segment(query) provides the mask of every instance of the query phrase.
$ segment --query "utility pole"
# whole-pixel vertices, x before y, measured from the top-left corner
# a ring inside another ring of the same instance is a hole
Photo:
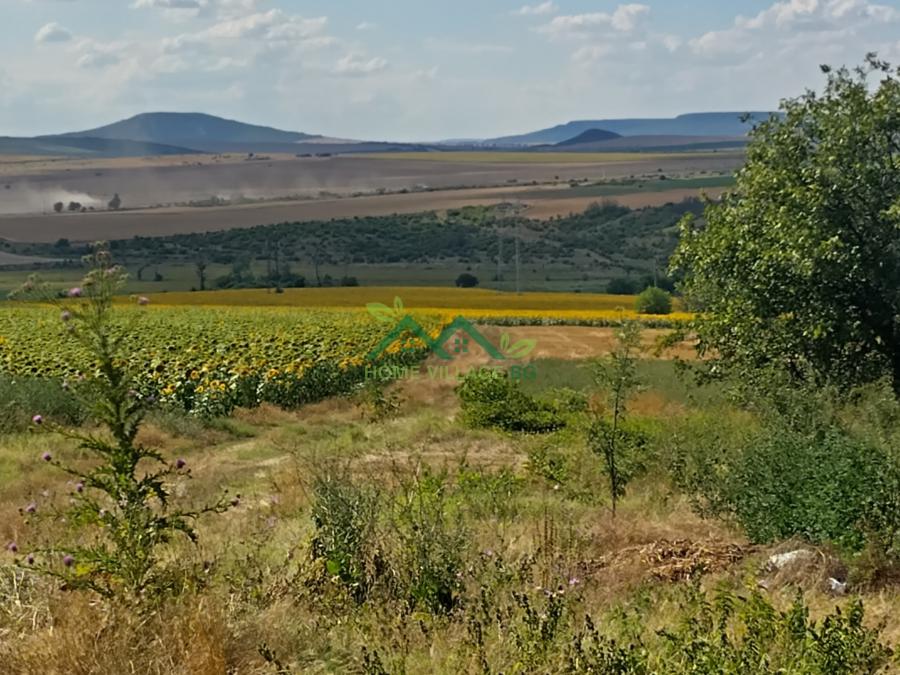
[[[516,271],[516,293],[521,294],[520,260],[520,232],[521,224],[517,222],[516,230],[515,249]]]
[[[498,286],[503,281],[502,272],[503,250],[503,242],[502,231],[498,229],[498,245],[497,268],[497,278]]]

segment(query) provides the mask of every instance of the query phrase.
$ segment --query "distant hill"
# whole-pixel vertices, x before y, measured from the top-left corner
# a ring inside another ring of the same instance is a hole
[[[174,113],[158,112],[141,114],[119,122],[89,130],[28,138],[0,138],[0,154],[45,155],[76,157],[99,157],[144,156],[201,153],[243,153],[261,155],[269,153],[290,153],[300,155],[343,154],[350,153],[420,151],[428,148],[415,144],[344,140],[244,123],[201,113]]]
[[[176,146],[193,147],[193,143],[281,143],[288,144],[322,137],[304,133],[285,131],[269,127],[253,125],[201,113],[172,113],[158,112],[140,114],[125,120],[90,130],[61,134],[62,137],[78,138],[88,137],[92,138],[123,139]]]
[[[16,155],[92,157],[123,157],[192,154],[197,150],[182,147],[131,140],[84,137],[43,136],[35,138],[0,137],[0,154]]]
[[[572,138],[570,138],[556,144],[556,147],[564,147],[592,143],[605,142],[622,137],[619,134],[602,129],[593,128],[585,131]]]
[[[527,146],[527,151],[556,152],[562,151],[569,152],[679,152],[742,148],[748,143],[748,136],[697,136],[661,135],[618,136],[605,140],[590,141],[590,136],[582,134],[575,138],[559,144],[551,145]],[[521,150],[525,146],[518,146]]]
[[[768,118],[771,113],[761,112],[746,113],[750,115],[750,122],[743,122],[742,117],[745,113],[731,112],[720,113],[691,113],[672,118],[646,119],[623,119],[575,121],[550,128],[528,133],[485,140],[484,144],[507,146],[551,144],[557,144],[573,139],[590,130],[601,129],[623,136],[704,136],[733,137],[746,135],[754,123]]]

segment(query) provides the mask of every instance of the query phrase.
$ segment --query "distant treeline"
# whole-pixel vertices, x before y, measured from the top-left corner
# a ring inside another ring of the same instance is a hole
[[[495,263],[511,275],[517,249],[522,266],[571,265],[604,273],[620,293],[638,290],[655,277],[665,287],[666,279],[659,279],[678,240],[677,223],[685,213],[702,214],[703,204],[693,198],[682,202],[634,210],[608,202],[594,204],[582,213],[539,222],[516,214],[508,208],[468,207],[443,213],[429,212],[310,222],[291,222],[208,233],[136,238],[111,242],[111,250],[118,261],[133,266],[180,262],[232,266],[232,273],[217,282],[220,287],[238,287],[256,284],[250,273],[253,263],[267,265],[266,278],[286,286],[324,284],[318,268],[368,265],[457,263],[461,266]],[[79,249],[62,240],[54,245],[30,245],[27,250],[32,254],[78,257]],[[316,270],[316,281],[301,279],[289,271],[292,263]],[[354,278],[327,280],[335,285],[357,283]]]

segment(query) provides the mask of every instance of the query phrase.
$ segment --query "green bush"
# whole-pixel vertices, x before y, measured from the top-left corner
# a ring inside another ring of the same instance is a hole
[[[549,389],[543,394],[542,398],[550,402],[556,409],[562,413],[580,413],[588,411],[588,395],[584,392],[568,387],[554,387]]]
[[[459,511],[450,506],[451,488],[444,473],[433,473],[427,470],[411,479],[404,480],[396,497],[390,520],[393,531],[387,537],[393,541],[391,556],[392,568],[399,596],[410,609],[424,609],[436,614],[448,613],[460,602],[465,553],[469,539]]]
[[[808,607],[799,595],[789,609],[779,610],[760,592],[739,593],[723,590],[709,596],[692,587],[682,591],[677,614],[667,628],[654,635],[633,636],[627,641],[600,631],[589,617],[566,649],[563,670],[570,673],[614,673],[624,675],[642,675],[650,673],[670,673],[674,675],[768,675],[776,673],[801,673],[809,675],[845,675],[881,672],[891,663],[892,651],[880,641],[880,630],[866,627],[862,602],[854,601],[844,608],[837,608],[818,623],[810,619]],[[634,619],[639,621],[645,618],[640,609]]]
[[[670,673],[765,675],[784,672],[830,675],[878,672],[890,662],[891,651],[880,643],[878,631],[865,627],[863,604],[859,601],[852,602],[844,610],[837,608],[819,623],[810,620],[808,608],[799,596],[790,608],[784,611],[777,610],[760,592],[755,590],[745,597],[724,590],[711,599],[695,591],[683,607],[680,625],[662,634],[667,644],[658,656]]]
[[[375,489],[357,485],[348,479],[329,475],[317,477],[312,486],[313,503],[312,516],[315,532],[311,545],[312,557],[323,562],[326,574],[346,587],[357,602],[364,601],[376,580],[380,556],[376,527],[381,504],[381,497]]]
[[[670,294],[664,290],[656,287],[649,287],[640,293],[636,301],[636,310],[638,314],[666,315],[672,313],[672,298]]]
[[[454,507],[455,492],[445,473],[434,473],[427,469],[418,469],[413,477],[400,476],[398,489],[389,492],[347,476],[330,474],[316,478],[312,485],[314,534],[311,544],[311,557],[324,565],[321,569],[330,581],[346,590],[355,601],[361,604],[372,599],[373,605],[391,598],[411,610],[420,609],[436,614],[449,613],[459,602],[464,556],[468,542],[460,510]]]
[[[33,415],[39,411],[46,420],[69,426],[78,426],[86,420],[88,413],[87,407],[58,380],[37,378],[14,378],[7,376],[0,376],[0,433],[10,433],[24,430],[30,425]]]
[[[493,471],[480,467],[473,467],[463,464],[460,468],[456,478],[456,492],[467,513],[475,517],[495,517],[502,520],[509,520],[518,513],[518,507],[514,498],[520,493],[524,482],[512,469],[505,467]]]
[[[516,431],[530,433],[541,433],[553,431],[564,426],[564,422],[553,406],[536,400],[524,392],[504,374],[499,374],[493,371],[473,371],[466,376],[457,388],[462,410],[462,418],[465,424],[474,428],[492,428],[508,431]]]
[[[695,497],[701,512],[736,520],[754,542],[767,542],[799,536],[813,542],[833,542],[849,550],[860,550],[868,541],[886,553],[896,552],[900,527],[900,467],[883,448],[850,435],[834,426],[809,430],[771,422],[754,432],[742,434],[722,431],[721,421],[706,426],[698,434],[686,429],[679,434],[672,465],[676,483]]]

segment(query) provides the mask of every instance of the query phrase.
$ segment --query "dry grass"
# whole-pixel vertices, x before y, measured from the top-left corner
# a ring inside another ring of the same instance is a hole
[[[455,421],[456,403],[449,390],[424,391],[397,385],[404,398],[399,414],[377,423],[366,421],[360,408],[348,399],[331,400],[290,413],[270,407],[240,411],[233,417],[241,433],[157,419],[142,432],[141,441],[160,447],[166,456],[185,456],[195,477],[181,486],[185,498],[202,499],[229,487],[242,491],[242,505],[224,517],[202,521],[200,545],[174,544],[166,556],[185,570],[203,570],[192,588],[177,599],[146,611],[64,591],[44,580],[26,580],[7,567],[0,567],[0,670],[14,674],[51,673],[196,673],[361,672],[363,649],[378,650],[388,671],[462,673],[482,672],[469,647],[472,637],[465,620],[432,616],[383,599],[357,608],[318,575],[309,558],[311,482],[326,469],[338,471],[386,492],[430,469],[447,474],[447,484],[452,486],[463,466],[492,475],[504,469],[516,477],[516,492],[500,500],[504,513],[485,512],[467,519],[467,571],[463,574],[474,598],[483,579],[495,612],[515,612],[510,592],[492,574],[494,560],[508,561],[508,571],[526,569],[518,590],[541,602],[535,587],[551,588],[575,578],[567,630],[587,612],[599,618],[646,597],[649,588],[660,593],[648,616],[646,631],[670,627],[681,616],[678,601],[665,593],[701,575],[704,588],[737,587],[760,577],[761,565],[776,548],[753,548],[729,525],[699,517],[685,498],[672,492],[663,476],[654,471],[631,484],[615,518],[609,511],[597,462],[574,431],[550,439],[509,436],[461,428]],[[3,452],[21,459],[21,470],[5,481],[0,514],[4,535],[28,537],[10,528],[17,519],[14,506],[35,489],[64,489],[65,481],[36,459],[51,437],[31,434],[0,439]],[[778,578],[769,595],[779,607],[791,602],[791,583],[803,586],[814,616],[822,616],[845,600],[828,597],[817,582],[831,567],[818,566]],[[573,466],[569,484],[559,490],[529,468],[531,450],[547,442]],[[689,404],[650,388],[633,401],[632,414],[661,422],[687,412]],[[872,621],[887,621],[886,638],[900,640],[896,590],[867,596]],[[501,638],[499,628],[485,643],[494,662],[514,663],[519,648],[509,636]],[[54,536],[62,536],[65,527],[55,525]]]

